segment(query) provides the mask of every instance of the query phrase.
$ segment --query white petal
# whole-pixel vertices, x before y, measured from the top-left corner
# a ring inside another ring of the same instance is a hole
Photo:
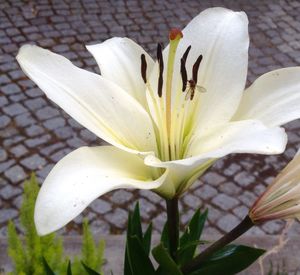
[[[140,102],[144,107],[146,102],[146,89],[141,74],[141,55],[144,54],[147,62],[147,72],[149,73],[152,69],[154,63],[151,57],[147,54],[143,48],[130,39],[126,38],[111,38],[100,44],[86,46],[87,48],[95,58],[100,68],[101,75],[117,84]]]
[[[162,162],[153,156],[149,156],[145,159],[145,163],[150,166],[167,168],[172,176],[175,175],[174,185],[177,190],[185,189],[217,159],[232,153],[246,153],[269,154],[276,154],[281,153],[284,151],[287,141],[287,137],[283,128],[276,127],[272,128],[268,128],[259,121],[252,121],[248,120],[228,123],[222,126],[217,127],[212,131],[204,136],[202,132],[195,135],[192,140],[186,155],[185,159],[166,162]],[[183,187],[179,186],[184,183]]]
[[[230,119],[237,107],[245,86],[247,73],[249,40],[248,29],[248,20],[245,12],[234,12],[230,10],[222,8],[214,8],[206,10],[192,20],[183,31],[184,37],[181,47],[190,43],[192,46],[191,52],[187,62],[187,67],[191,68],[197,57],[202,53],[203,57],[198,74],[198,84],[206,89],[207,93],[202,93],[200,97],[200,107],[198,115],[198,122],[203,128],[224,122]]]
[[[164,181],[167,175],[167,171],[160,177],[155,176],[155,169],[149,167],[144,165],[143,160],[136,155],[130,154],[111,146],[103,146],[94,148],[82,147],[72,152],[57,163],[46,179],[42,186],[37,198],[34,217],[37,230],[40,235],[44,235],[54,231],[62,227],[78,215],[94,200],[103,194],[118,188],[128,188],[151,189],[159,187]]]
[[[271,128],[267,127],[259,121],[251,120],[246,120],[244,121],[230,122],[222,126],[216,128],[208,134],[204,134],[200,132],[193,137],[189,146],[188,152],[185,154],[190,157],[201,154],[215,158],[222,157],[230,153],[246,153],[269,154],[278,154],[284,151],[287,141],[286,134],[283,128],[275,127]]]
[[[138,151],[154,151],[156,147],[156,141],[151,119],[148,114],[140,104],[118,86],[98,75],[78,68],[65,58],[49,51],[36,46],[26,45],[20,49],[17,59],[25,73],[45,92],[47,96],[67,112],[71,116],[85,127],[108,142],[123,149],[135,152]]]
[[[173,93],[177,90],[175,88],[182,89],[182,82],[180,72],[180,59],[187,48],[191,44],[191,49],[187,59],[186,66],[188,75],[188,79],[192,79],[192,68],[198,57],[202,54],[203,57],[198,74],[198,85],[206,89],[205,93],[198,92],[199,102],[199,108],[195,115],[197,118],[196,123],[202,128],[207,128],[213,125],[220,124],[229,121],[237,108],[245,86],[247,73],[249,40],[248,31],[248,20],[245,12],[234,12],[230,10],[222,8],[212,8],[204,11],[194,18],[183,31],[183,37],[179,43],[175,61],[173,87]],[[158,66],[155,64],[150,80],[152,87],[156,88],[157,84]],[[164,51],[164,61],[166,68],[169,46]],[[166,75],[164,75],[164,81],[166,81]]]
[[[262,121],[266,125],[272,127],[281,125],[300,117],[300,67],[292,67],[290,68],[286,68],[273,71],[263,75],[256,80],[244,93],[239,107],[234,117],[235,120],[246,119],[257,119]]]

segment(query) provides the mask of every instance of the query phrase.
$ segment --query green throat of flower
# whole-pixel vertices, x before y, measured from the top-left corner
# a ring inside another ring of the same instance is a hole
[[[172,29],[169,34],[169,46],[166,71],[164,71],[164,61],[162,47],[159,43],[157,49],[158,77],[157,75],[157,89],[154,90],[147,78],[147,64],[145,55],[141,54],[141,75],[149,93],[155,113],[156,119],[152,119],[156,122],[157,127],[156,132],[159,156],[161,160],[165,161],[172,160],[181,159],[185,157],[192,134],[193,122],[199,101],[196,91],[205,91],[205,89],[197,85],[199,68],[202,60],[202,54],[197,58],[192,68],[191,78],[189,80],[186,65],[187,58],[191,49],[189,45],[180,60],[180,83],[174,83],[173,79],[176,53],[179,43],[183,36],[182,32],[178,29]]]

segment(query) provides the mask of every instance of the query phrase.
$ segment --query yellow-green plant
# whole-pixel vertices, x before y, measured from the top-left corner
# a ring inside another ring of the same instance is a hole
[[[8,252],[13,264],[13,271],[9,274],[18,275],[36,275],[47,274],[45,261],[55,274],[66,274],[69,260],[67,256],[65,256],[63,246],[63,238],[58,236],[54,233],[42,237],[37,234],[35,227],[33,218],[34,212],[34,207],[37,196],[39,190],[39,186],[35,175],[32,175],[30,179],[24,183],[23,201],[20,210],[20,220],[22,228],[24,232],[24,238],[20,237],[17,231],[15,225],[11,220],[8,225]],[[88,224],[86,219],[83,224],[83,240],[82,244],[81,255],[75,256],[72,268],[72,275],[89,274],[81,263],[94,270],[100,271],[103,263],[103,257],[105,245],[103,240],[99,241],[98,245],[96,245]]]

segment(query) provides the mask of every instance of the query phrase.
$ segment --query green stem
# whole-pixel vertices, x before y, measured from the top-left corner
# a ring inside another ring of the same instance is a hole
[[[178,202],[178,198],[174,198],[170,200],[166,200],[167,212],[167,223],[168,229],[169,243],[169,247],[171,256],[176,263],[177,261],[177,252],[179,240],[179,221]]]
[[[236,239],[250,229],[254,224],[248,215],[247,215],[242,222],[233,229],[228,233],[218,240],[197,256],[191,261],[185,265],[181,269],[184,274],[188,274],[189,273],[196,270],[201,264],[216,252],[222,248]]]

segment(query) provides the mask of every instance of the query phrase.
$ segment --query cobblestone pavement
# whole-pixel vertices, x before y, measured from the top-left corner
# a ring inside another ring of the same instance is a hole
[[[84,1],[50,0],[27,1],[11,0],[0,0],[0,7],[0,135],[0,235],[6,235],[5,226],[9,218],[18,221],[18,210],[21,201],[22,183],[31,171],[35,171],[41,182],[56,162],[69,152],[83,145],[99,145],[103,142],[79,125],[54,104],[47,99],[34,83],[25,77],[15,60],[16,53],[21,45],[30,42],[50,49],[67,57],[80,67],[99,72],[95,62],[83,45],[99,42],[114,36],[127,36],[137,41],[153,54],[158,41],[167,43],[168,30],[172,27],[183,27],[197,14],[205,8],[215,6],[223,6],[236,10],[245,10],[249,17],[251,42],[249,66],[249,84],[258,76],[270,70],[286,66],[294,66],[300,63],[300,1],[294,1],[170,1],[114,1],[88,0]],[[286,125],[289,135],[289,144],[285,153],[279,156],[233,155],[218,161],[201,180],[206,184],[197,183],[181,200],[182,220],[184,224],[190,217],[194,209],[201,206],[210,208],[208,227],[211,233],[223,233],[239,222],[255,199],[265,188],[272,178],[292,157],[300,143],[300,123],[297,121]],[[144,222],[153,221],[155,230],[160,231],[165,218],[164,203],[158,196],[148,191],[139,191],[120,190],[110,193],[95,201],[85,213],[96,233],[123,233],[126,224],[127,212],[139,198]],[[272,222],[253,230],[252,234],[278,234],[284,226],[284,222]],[[62,231],[71,234],[80,232],[81,216]],[[300,231],[300,227],[295,227],[293,232]]]

